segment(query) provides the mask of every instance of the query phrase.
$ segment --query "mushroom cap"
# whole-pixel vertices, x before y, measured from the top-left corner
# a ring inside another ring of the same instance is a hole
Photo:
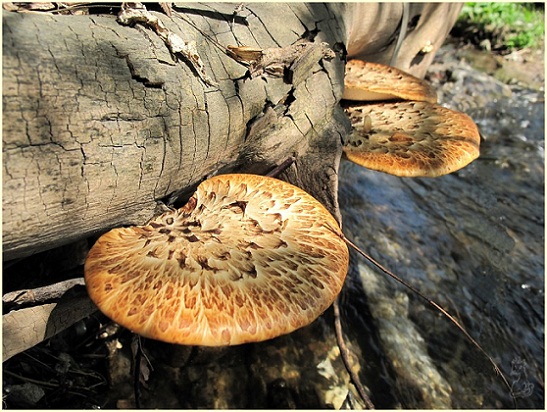
[[[388,66],[382,64],[362,61],[355,59],[347,62],[345,72],[343,99],[358,101],[372,101],[402,99],[404,100],[423,101],[433,103],[437,103],[437,95],[435,90],[426,82],[394,67]]]
[[[304,191],[288,183],[273,178],[254,175],[231,174],[216,176],[201,183],[186,205],[178,210],[168,212],[151,220],[147,225],[114,229],[100,237],[90,251],[85,263],[85,280],[89,295],[103,313],[121,325],[143,336],[172,343],[192,345],[219,346],[266,340],[291,332],[312,322],[330,306],[341,289],[348,269],[349,253],[336,221],[324,206]]]
[[[437,105],[424,102],[400,102],[349,106],[345,109],[350,117],[353,126],[352,131],[344,147],[344,152],[348,159],[364,167],[399,176],[414,177],[423,176],[434,177],[450,173],[464,167],[479,156],[480,136],[476,125],[469,116]]]

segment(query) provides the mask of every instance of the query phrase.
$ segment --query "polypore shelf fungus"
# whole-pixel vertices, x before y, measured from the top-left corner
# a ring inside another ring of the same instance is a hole
[[[407,100],[426,101],[432,103],[437,103],[437,95],[435,90],[426,82],[394,67],[387,66],[382,64],[362,61],[355,59],[347,62],[345,70],[344,87],[343,99],[362,101],[371,101],[401,99]]]
[[[89,253],[85,263],[85,280],[90,297],[104,314],[123,326],[142,336],[177,344],[212,346],[233,345],[270,339],[291,332],[312,322],[330,306],[342,288],[348,268],[349,256],[346,244],[340,235],[337,222],[319,202],[298,187],[273,178],[254,175],[231,174],[217,176],[202,182],[185,206],[157,217],[144,226],[114,229],[100,237]]]
[[[353,60],[346,65],[345,89],[344,98],[348,100],[357,100],[361,103],[345,103],[345,110],[352,122],[352,131],[344,146],[344,153],[348,159],[364,167],[398,176],[413,177],[434,177],[454,172],[479,157],[480,135],[477,127],[470,117],[463,113],[448,109],[436,104],[437,98],[435,93],[427,83],[392,67]],[[371,100],[392,100],[399,99],[404,101],[370,103]]]

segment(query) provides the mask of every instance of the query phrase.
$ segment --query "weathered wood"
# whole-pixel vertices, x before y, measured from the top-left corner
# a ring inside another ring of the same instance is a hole
[[[392,58],[396,48],[395,38],[400,35],[401,31],[400,27],[403,13],[403,3],[358,3],[351,6],[352,15],[348,17],[348,41],[347,48],[349,57],[390,65],[394,66],[415,76],[423,78],[437,51],[441,46],[452,28],[461,10],[463,3],[408,3],[408,24],[401,46],[392,62]]]
[[[143,223],[152,216],[157,200],[190,187],[208,175],[224,170],[236,169],[263,172],[293,153],[302,155],[312,141],[330,141],[320,126],[335,121],[341,134],[348,124],[335,107],[342,90],[343,62],[339,59],[314,63],[307,81],[295,86],[270,75],[244,80],[246,68],[227,56],[215,44],[249,44],[264,48],[286,46],[295,42],[308,30],[302,22],[313,18],[305,15],[313,8],[325,26],[318,40],[341,37],[324,23],[338,18],[330,8],[307,5],[276,5],[274,19],[272,6],[257,5],[245,15],[248,25],[231,23],[230,5],[207,5],[184,5],[185,18],[160,16],[165,25],[184,39],[196,41],[206,68],[219,87],[206,86],[186,63],[171,55],[163,41],[148,28],[119,26],[114,16],[58,16],[4,12],[4,123],[3,127],[4,179],[3,219],[4,227],[4,259],[11,259],[70,242],[114,226]],[[263,136],[260,141],[247,133],[248,126],[271,106],[279,113],[279,125],[268,125],[271,130],[287,129],[275,139]],[[336,145],[335,158],[340,156],[340,144]],[[201,32],[215,38],[215,43],[204,37]],[[320,90],[320,94],[308,92],[309,88]]]
[[[167,29],[188,41],[195,41],[205,69],[219,87],[206,85],[183,57],[172,54],[160,36],[150,28],[121,26],[112,15],[57,16],[52,14],[3,12],[3,172],[4,260],[8,260],[65,244],[115,226],[144,223],[153,215],[158,200],[186,193],[204,177],[222,171],[263,172],[293,155],[298,155],[294,167],[284,176],[289,180],[299,175],[298,184],[318,198],[337,216],[336,185],[337,166],[341,151],[339,141],[349,126],[337,106],[343,86],[343,62],[339,59],[311,61],[319,56],[315,52],[296,61],[294,82],[266,75],[244,79],[247,69],[225,53],[224,46],[243,45],[263,49],[287,47],[302,39],[327,42],[332,49],[348,47],[349,55],[383,63],[391,59],[401,17],[401,4],[349,4],[329,3],[249,4],[234,14],[236,4],[181,4],[175,4],[171,16],[153,12]],[[414,4],[410,6],[411,16],[423,15],[404,42],[396,65],[421,76],[459,10],[459,6]],[[261,138],[252,135],[252,124],[272,107],[276,110],[278,124],[261,127]],[[430,39],[433,43],[432,51],[424,54],[420,51]]]
[[[94,312],[96,308],[83,289],[79,295],[68,294],[56,303],[50,303],[12,311],[2,316],[3,350],[3,361],[51,337]]]
[[[66,291],[75,286],[84,286],[85,284],[83,278],[74,278],[76,279],[71,279],[57,283],[34,289],[20,290],[6,293],[2,297],[3,304],[25,305],[26,304],[36,304],[43,303],[50,300],[59,299]]]
[[[400,19],[400,5],[389,4],[373,5],[251,5],[235,18],[232,5],[183,5],[173,8],[215,39],[214,43],[174,13],[168,18],[160,16],[168,27],[186,38],[197,40],[207,71],[219,86],[214,88],[202,82],[186,61],[170,54],[166,46],[149,28],[118,26],[112,17],[58,17],[39,15],[27,18],[4,15],[4,109],[4,196],[5,258],[10,259],[73,241],[117,225],[148,221],[159,199],[175,199],[209,174],[234,170],[263,173],[290,157],[296,159],[282,177],[300,186],[324,203],[338,217],[337,188],[341,141],[345,139],[347,121],[338,107],[343,81],[342,60],[327,60],[317,47],[286,64],[290,75],[282,79],[267,74],[244,79],[246,69],[216,48],[216,44],[248,44],[261,49],[282,50],[302,37],[314,40],[314,46],[325,40],[332,49],[343,50],[342,44],[348,45],[349,56],[387,63],[391,57]],[[427,405],[450,407],[450,389],[429,360],[419,332],[409,323],[405,311],[397,322],[387,321],[389,328],[378,327],[386,357],[405,386],[418,389]],[[3,315],[4,360],[55,334],[96,309],[86,296],[74,300],[13,311]],[[405,40],[396,65],[421,77],[455,16],[453,6],[411,6],[427,16]],[[375,319],[381,318],[382,298],[366,294]],[[391,336],[410,336],[412,345],[402,339],[403,347]],[[422,362],[407,362],[408,356],[418,354]],[[371,23],[363,24],[363,10]],[[299,347],[289,340],[288,347]]]
[[[121,225],[142,224],[152,217],[160,200],[172,201],[189,193],[199,181],[215,173],[233,171],[264,174],[291,156],[296,160],[281,176],[312,194],[339,219],[337,192],[341,146],[350,124],[338,104],[343,91],[344,61],[338,56],[327,58],[322,42],[335,51],[348,48],[349,56],[387,63],[391,59],[401,17],[401,4],[348,4],[330,3],[248,4],[234,15],[236,4],[174,4],[170,16],[153,12],[167,28],[185,40],[195,41],[207,73],[218,86],[207,85],[180,55],[171,53],[164,41],[150,28],[121,26],[113,15],[59,16],[48,14],[3,12],[3,260],[10,260],[60,246]],[[412,15],[430,16],[406,38],[397,66],[421,76],[435,50],[417,65],[410,64],[418,54],[424,38],[444,39],[457,7],[412,5]],[[317,45],[286,61],[281,78],[268,74],[247,77],[247,68],[226,54],[222,46],[243,45],[263,50],[282,50],[304,39]],[[27,312],[44,314],[40,327],[60,319],[53,307],[42,306]],[[5,336],[17,342],[16,327],[5,331]],[[79,307],[92,312],[89,301],[81,301]],[[21,320],[22,310],[5,315]],[[74,320],[62,316],[63,328]]]

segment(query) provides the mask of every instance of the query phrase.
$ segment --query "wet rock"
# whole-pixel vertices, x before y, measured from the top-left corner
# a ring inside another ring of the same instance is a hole
[[[454,46],[449,44],[441,49],[429,70],[426,78],[430,81],[437,91],[439,99],[445,106],[462,111],[467,113],[471,109],[484,107],[490,103],[512,96],[512,91],[510,87],[487,73],[474,69],[472,65],[464,59],[456,56],[457,51]]]

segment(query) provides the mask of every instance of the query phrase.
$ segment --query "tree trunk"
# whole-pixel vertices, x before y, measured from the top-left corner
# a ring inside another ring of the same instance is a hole
[[[350,57],[394,66],[415,76],[423,78],[434,57],[436,52],[444,42],[455,22],[461,10],[463,3],[439,3],[435,4],[413,3],[361,3],[356,5],[348,24],[349,29],[347,50]],[[397,40],[394,36],[400,28],[403,11],[403,7],[408,7],[408,22],[405,35],[394,58],[394,52],[397,46]]]
[[[344,61],[338,56],[329,60],[316,53],[303,54],[299,60],[287,63],[282,78],[267,74],[246,78],[247,68],[226,54],[227,45],[246,45],[261,49],[284,48],[302,39],[328,43],[331,48],[349,43],[357,55],[365,51],[384,61],[392,50],[402,11],[401,5],[351,4],[249,4],[238,14],[234,14],[234,4],[185,4],[175,8],[172,17],[153,12],[171,31],[187,41],[195,41],[207,75],[219,85],[206,85],[183,57],[172,53],[163,40],[149,26],[121,26],[112,15],[58,15],[5,12],[3,16],[3,140],[4,171],[3,186],[4,261],[21,257],[75,241],[120,225],[143,224],[154,215],[158,200],[172,200],[190,193],[197,183],[212,174],[231,171],[263,174],[292,155],[296,160],[283,177],[311,193],[339,218],[337,202],[337,173],[342,141],[350,126],[338,104],[343,88]],[[373,18],[389,22],[381,27],[362,23]],[[359,40],[374,35],[381,39],[371,44]],[[438,7],[419,5],[418,10]]]
[[[150,28],[120,26],[114,16],[63,16],[4,13],[4,219],[4,259],[12,259],[57,246],[115,226],[144,223],[153,216],[157,201],[179,192],[186,192],[207,176],[222,171],[241,170],[247,172],[264,173],[290,155],[295,155],[297,160],[292,173],[304,187],[316,184],[329,189],[321,199],[336,213],[336,169],[341,150],[341,139],[348,123],[336,104],[341,96],[343,80],[343,62],[339,59],[309,62],[310,73],[297,84],[287,83],[283,77],[261,76],[245,80],[246,68],[229,57],[186,21],[192,21],[194,25],[224,46],[242,44],[267,48],[291,45],[319,23],[321,32],[316,40],[341,39],[340,20],[333,11],[336,7],[317,5],[256,5],[247,13],[244,24],[238,19],[231,25],[232,4],[184,6],[184,19],[159,15],[169,29],[186,40],[195,40],[209,76],[217,82],[219,86],[207,86],[180,56],[173,56],[162,40]]]

